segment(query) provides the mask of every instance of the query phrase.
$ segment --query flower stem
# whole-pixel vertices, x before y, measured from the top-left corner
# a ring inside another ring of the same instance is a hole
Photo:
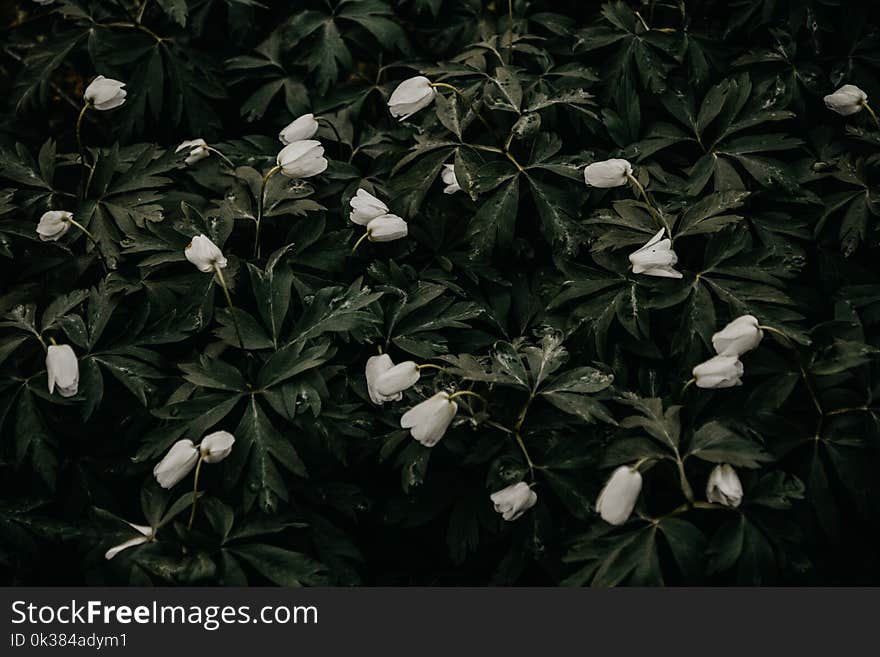
[[[685,391],[693,384],[695,383],[696,379],[697,378],[692,378],[686,382],[684,386],[683,386],[680,395],[684,395]]]
[[[534,471],[536,467],[532,460],[519,431],[515,431],[514,434],[516,441],[526,460],[529,470],[530,474],[530,478],[534,481],[535,478]]]
[[[494,132],[491,126],[486,120],[475,108],[471,102],[460,89],[453,85],[441,82],[436,82],[429,85],[434,88],[441,87],[450,89],[456,93],[463,101],[467,106],[478,118],[490,133]]]
[[[232,317],[233,323],[240,347],[244,352],[245,348],[244,343],[236,315],[234,306],[224,277],[222,273],[222,269],[215,265],[214,264],[214,269],[225,295],[229,311]]]
[[[233,170],[236,168],[233,162],[221,152],[217,149],[209,145],[205,145],[205,149],[216,154]]]
[[[198,485],[200,470],[203,460],[203,456],[200,454],[195,470],[193,492],[193,498],[191,508],[191,512],[187,528],[189,530],[191,529],[194,521],[196,511],[198,495]]]
[[[106,273],[109,273],[110,268],[104,254],[101,246],[99,242],[92,233],[81,224],[72,218],[65,220],[80,229],[94,245],[99,256],[99,258]]]
[[[81,134],[82,122],[90,106],[90,104],[86,102],[79,113],[76,124],[76,138],[81,162],[85,167],[85,153],[82,141]]]
[[[351,250],[350,255],[353,255],[357,250],[365,239],[366,239],[370,236],[370,232],[368,229],[357,241]]]
[[[629,181],[634,184],[637,188],[649,209],[650,214],[657,220],[661,227],[666,227],[661,218],[659,211],[650,200],[644,187],[632,174],[626,174]]]
[[[283,167],[277,165],[269,170],[266,175],[262,178],[258,203],[258,211],[256,221],[254,252],[254,258],[260,258],[260,244],[261,224],[265,203],[265,190],[269,179]]]
[[[877,115],[867,102],[863,102],[862,105],[868,112],[871,116],[874,122],[878,129],[880,129],[880,120]]]
[[[330,127],[336,138],[338,146],[338,153],[341,160],[342,157],[342,149],[345,145],[335,125],[328,119],[324,117],[315,117],[315,120],[319,123],[323,123]]]
[[[509,21],[507,35],[507,47],[508,63],[512,62],[512,53],[513,31],[513,0],[508,0],[508,7]]]
[[[429,363],[425,363],[417,366],[417,370],[428,369],[436,369],[440,371],[446,371],[443,367],[438,365]]]
[[[487,400],[483,396],[469,390],[460,390],[450,395],[448,399],[451,401],[457,397],[462,396],[472,396],[478,398],[484,405],[488,405]]]

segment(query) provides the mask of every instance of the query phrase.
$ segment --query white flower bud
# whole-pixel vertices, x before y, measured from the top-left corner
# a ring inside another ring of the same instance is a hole
[[[450,395],[445,392],[439,392],[418,404],[408,411],[401,417],[400,424],[402,428],[409,428],[414,439],[427,447],[432,447],[441,440],[457,412],[458,404],[450,399]]]
[[[198,461],[200,453],[191,440],[183,439],[174,443],[166,455],[153,469],[153,473],[161,488],[170,489],[189,474]]]
[[[865,92],[856,86],[848,84],[841,87],[835,92],[824,97],[824,101],[827,108],[841,115],[846,116],[852,115],[861,111],[866,103],[868,98]]]
[[[637,469],[629,466],[619,466],[611,475],[597,498],[596,509],[604,520],[613,525],[622,525],[630,516],[640,493],[642,486],[642,475]]]
[[[278,154],[276,159],[277,165],[281,167],[282,173],[290,178],[305,178],[317,175],[326,170],[329,162],[324,158],[324,149],[318,140],[303,140],[294,142],[284,147]]]
[[[729,323],[720,331],[712,335],[712,343],[717,354],[738,356],[757,347],[763,338],[763,332],[760,328],[757,318],[751,315],[742,315]]]
[[[443,190],[445,194],[453,194],[457,192],[461,189],[457,181],[453,164],[444,164],[442,174],[441,172],[442,181],[446,186]]]
[[[56,387],[61,397],[71,397],[76,395],[78,391],[79,373],[78,361],[75,353],[69,345],[64,344],[60,345],[49,345],[45,360],[47,372],[48,390],[51,395]]]
[[[70,220],[74,218],[71,212],[54,210],[45,212],[40,219],[36,231],[41,241],[56,241],[62,237],[69,229],[71,225]]]
[[[369,222],[378,217],[389,213],[389,209],[387,205],[371,194],[362,189],[358,189],[356,195],[350,199],[351,212],[350,213],[350,220],[356,224],[366,226]]]
[[[391,115],[401,120],[405,120],[418,111],[430,105],[436,95],[436,91],[431,85],[430,80],[423,76],[417,76],[408,79],[398,85],[391,95],[388,101],[388,105]]]
[[[727,464],[720,464],[713,469],[708,480],[706,492],[707,501],[734,508],[739,506],[743,498],[743,490],[741,482],[734,468]]]
[[[744,371],[743,365],[736,355],[717,355],[694,367],[692,373],[697,387],[708,389],[726,388],[741,385],[741,377]]]
[[[234,436],[230,433],[226,431],[218,431],[205,436],[201,441],[199,445],[199,449],[201,456],[206,463],[216,463],[221,461],[227,457],[230,453],[235,440]]]
[[[526,511],[535,505],[537,498],[537,494],[524,482],[519,482],[500,490],[490,495],[490,498],[494,505],[494,510],[502,514],[504,521],[513,521],[519,518]]]
[[[413,386],[420,379],[420,372],[415,362],[411,361],[405,361],[388,369],[378,376],[375,381],[375,388],[379,395],[386,397],[392,397]]]
[[[375,242],[386,242],[396,240],[407,236],[408,232],[408,226],[405,220],[398,216],[393,214],[385,214],[371,220],[367,225],[367,229],[369,236],[369,240]]]
[[[97,110],[109,110],[121,106],[125,101],[126,94],[125,83],[99,75],[89,84],[84,93],[84,97],[86,102]]]
[[[614,158],[607,160],[593,163],[584,168],[584,173],[585,184],[598,188],[611,188],[626,185],[633,171],[632,165],[627,160]]]
[[[186,165],[191,165],[205,158],[209,157],[210,152],[207,148],[207,144],[204,139],[199,138],[182,142],[176,149],[175,152],[187,151],[188,154],[184,161]]]
[[[285,127],[279,134],[279,139],[282,144],[288,145],[297,141],[308,140],[315,135],[319,128],[319,124],[312,113],[308,113],[299,117]]]
[[[629,255],[629,260],[633,267],[633,273],[651,276],[681,279],[683,275],[673,267],[678,261],[677,255],[671,246],[671,240],[663,237],[665,229],[661,229],[646,244]]]
[[[201,272],[208,273],[214,271],[214,267],[222,269],[227,266],[227,261],[222,252],[209,238],[202,234],[193,237],[191,242],[185,248],[184,252],[186,259],[196,266]]]
[[[372,402],[379,405],[391,401],[398,401],[402,399],[402,391],[392,395],[383,395],[378,392],[376,388],[376,382],[380,375],[395,366],[389,354],[380,354],[382,355],[373,356],[368,359],[365,370],[365,374],[368,393]]]

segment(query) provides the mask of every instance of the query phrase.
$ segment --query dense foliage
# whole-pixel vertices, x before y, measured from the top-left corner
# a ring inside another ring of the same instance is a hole
[[[625,1],[271,0],[23,0],[2,5],[0,168],[0,574],[14,584],[680,584],[867,583],[880,581],[878,470],[880,376],[880,132],[869,107],[845,117],[827,108],[822,97],[849,83],[880,99],[878,7],[853,0],[659,0]],[[742,385],[709,390],[690,383],[692,368],[714,355],[712,335],[743,313],[757,317],[765,336],[743,359]],[[165,490],[152,473],[172,444],[222,430],[236,437],[228,457],[201,469],[195,510],[192,473]],[[318,117],[327,170],[303,179],[274,174],[280,129],[308,111]],[[380,353],[428,365],[400,401],[372,404],[365,379],[367,359]],[[403,413],[441,390],[455,395],[459,411],[438,444],[428,448],[400,426]],[[366,232],[348,218],[356,190],[369,191],[409,224],[403,239],[354,243]],[[614,526],[597,514],[597,496],[616,466],[633,465],[644,480],[632,517]],[[627,258],[662,228],[671,236],[682,278],[636,274]],[[433,101],[402,121],[390,115],[388,98],[401,81],[421,74],[435,84]],[[49,391],[46,351],[55,343],[73,348],[80,376],[75,396]],[[530,485],[538,503],[510,522],[496,513],[489,495],[519,481]],[[84,90],[98,74],[126,83],[124,105],[82,112]],[[611,158],[627,159],[635,169],[625,184],[606,189],[584,184],[584,166]],[[707,478],[718,463],[732,466],[744,489],[739,506],[706,500]],[[205,273],[186,260],[185,247],[201,233],[222,249],[227,268]],[[68,211],[76,222],[60,239],[40,240],[35,227],[48,210]],[[177,144],[199,137],[211,147],[189,162]],[[134,545],[106,560],[107,549],[131,539]],[[455,186],[443,181],[444,164],[453,164]]]

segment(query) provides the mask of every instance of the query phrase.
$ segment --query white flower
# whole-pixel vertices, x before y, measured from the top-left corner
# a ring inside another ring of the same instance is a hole
[[[184,161],[186,165],[191,165],[205,158],[209,157],[210,152],[204,139],[199,138],[182,142],[176,149],[175,152],[188,151],[188,154]]]
[[[741,377],[744,371],[743,365],[736,355],[717,355],[694,367],[692,373],[697,387],[709,389],[726,388],[741,385]]]
[[[375,379],[375,390],[380,396],[390,398],[401,393],[415,384],[420,379],[420,372],[415,362],[411,361],[405,361],[386,370]]]
[[[431,85],[430,80],[423,76],[417,76],[408,79],[398,85],[391,95],[388,101],[388,105],[391,115],[401,120],[407,119],[416,112],[430,105],[436,95],[436,91]]]
[[[827,108],[841,115],[846,116],[854,114],[862,110],[866,103],[868,98],[865,92],[856,86],[848,84],[841,87],[835,92],[824,97],[824,101]]]
[[[613,525],[621,525],[630,517],[642,487],[642,477],[640,472],[635,468],[628,466],[621,466],[616,468],[598,496],[596,504],[596,509],[604,520]]]
[[[74,351],[69,345],[64,344],[60,345],[49,345],[45,360],[48,382],[48,390],[51,395],[56,387],[61,397],[71,397],[76,395],[78,390],[79,376],[78,360]]]
[[[453,164],[443,164],[444,169],[441,174],[442,180],[446,186],[443,190],[445,194],[453,194],[457,192],[461,189],[457,181]]]
[[[40,219],[36,231],[41,241],[56,241],[62,237],[69,229],[71,225],[70,220],[74,218],[72,212],[54,210],[45,212]]]
[[[440,392],[416,405],[402,416],[400,422],[401,427],[410,429],[414,439],[427,447],[433,447],[442,438],[457,412],[458,404],[451,400],[449,394],[445,392]]]
[[[757,318],[751,315],[742,315],[729,323],[720,331],[712,335],[712,343],[717,354],[738,356],[757,347],[763,338],[763,332],[760,328]]]
[[[677,261],[677,255],[671,246],[671,239],[662,237],[666,229],[661,229],[646,244],[629,255],[629,260],[632,264],[634,273],[651,276],[681,279],[683,275],[673,268]]]
[[[741,482],[734,468],[727,464],[720,464],[715,467],[710,474],[707,485],[706,494],[708,501],[734,508],[738,507],[742,501],[743,491]]]
[[[614,158],[607,160],[593,163],[584,168],[584,173],[585,184],[599,188],[611,188],[626,185],[633,171],[632,165],[627,160]]]
[[[153,541],[155,537],[155,531],[151,526],[136,525],[132,523],[126,523],[137,531],[140,535],[126,541],[107,550],[105,554],[105,560],[112,560],[117,554],[126,549]]]
[[[206,463],[216,463],[221,461],[227,457],[230,453],[235,440],[234,436],[230,433],[226,431],[217,431],[206,436],[202,439],[199,445],[199,451],[202,458]]]
[[[153,469],[153,474],[161,487],[167,489],[171,488],[188,475],[199,459],[200,451],[190,439],[182,439],[173,444],[166,455]]]
[[[383,395],[378,392],[376,388],[376,381],[381,374],[394,367],[394,363],[388,354],[382,354],[369,358],[366,364],[365,373],[368,392],[371,400],[374,404],[380,404],[390,401],[398,401],[402,399],[402,391],[392,395]]]
[[[312,113],[308,113],[299,117],[285,127],[279,134],[279,139],[282,144],[288,145],[297,141],[308,140],[312,138],[319,129],[319,125]]]
[[[227,266],[227,261],[222,252],[209,238],[202,234],[193,237],[191,242],[185,248],[184,252],[186,259],[196,266],[201,272],[208,273],[214,271],[214,267],[222,269]]]
[[[99,75],[89,84],[84,93],[84,97],[87,103],[98,110],[109,110],[120,106],[124,103],[127,92],[124,88],[125,83]]]
[[[405,220],[398,216],[393,214],[385,214],[371,220],[367,225],[367,229],[370,241],[377,242],[386,242],[396,240],[407,236],[408,232],[408,226]]]
[[[290,178],[305,178],[317,175],[326,170],[329,162],[323,157],[324,149],[318,140],[300,140],[292,143],[284,147],[278,154],[276,159],[277,165],[281,167],[282,173]]]
[[[387,205],[371,194],[362,189],[358,189],[356,195],[350,199],[351,212],[350,213],[350,220],[354,223],[365,226],[372,220],[379,216],[389,213],[389,209]]]
[[[517,484],[511,485],[490,495],[490,498],[494,505],[494,510],[502,514],[504,521],[513,521],[519,518],[526,511],[535,505],[537,498],[536,493],[524,482],[518,482]]]

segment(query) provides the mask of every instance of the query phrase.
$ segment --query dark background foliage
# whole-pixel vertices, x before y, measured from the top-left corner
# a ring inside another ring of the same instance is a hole
[[[845,119],[826,109],[821,98],[847,82],[880,99],[878,9],[874,3],[839,0],[532,2],[499,0],[392,0],[275,2],[250,0],[61,0],[45,5],[24,0],[0,4],[0,314],[0,580],[15,584],[598,584],[876,584],[880,578],[878,491],[880,268],[879,132],[866,112]],[[150,471],[171,443],[221,427],[239,439],[229,460],[205,469],[195,529],[173,516],[153,542],[105,562],[103,551],[131,535],[123,522],[155,521],[189,490],[191,478],[167,494],[156,486]],[[582,166],[609,157],[627,157],[670,223],[684,277],[676,281],[632,275],[625,256],[656,231],[648,209],[630,189],[596,190],[583,185]],[[271,179],[261,258],[252,257],[259,176],[274,164],[279,129],[307,110],[327,119],[318,134],[331,161],[326,173],[306,181]],[[682,388],[693,366],[711,356],[710,334],[746,311],[779,331],[746,356],[744,386],[714,391]],[[474,388],[490,402],[466,404],[441,444],[425,449],[399,428],[399,413],[443,386]],[[366,395],[362,367],[380,345],[397,360],[445,362],[446,372],[425,376],[400,404],[374,407]],[[411,223],[407,240],[349,250],[360,233],[348,220],[348,200],[360,186],[371,190]],[[650,459],[636,516],[618,529],[598,519],[593,502],[613,465]],[[517,444],[490,423],[512,426],[521,416],[523,439],[536,465],[537,506],[513,524],[494,515],[488,494],[529,474]],[[96,174],[83,195],[74,129],[85,86],[97,73],[127,82],[128,97],[119,110],[87,113],[82,135]],[[183,247],[202,231],[223,247],[247,350],[239,350],[230,315],[214,283],[184,260]],[[391,118],[385,103],[396,83],[418,73],[460,87],[490,128],[448,90],[405,124]],[[744,482],[745,500],[739,510],[688,505],[679,487],[679,461],[700,500],[714,463],[733,463]],[[48,395],[39,336],[73,344],[81,362],[80,393],[72,400]],[[70,210],[96,236],[111,271],[82,233],[44,244],[36,240],[35,222],[49,208]],[[216,155],[187,168],[173,147],[201,136],[238,165],[233,173]],[[462,192],[445,196],[438,175],[443,163],[453,161]],[[564,379],[587,374],[594,385],[577,388]]]

